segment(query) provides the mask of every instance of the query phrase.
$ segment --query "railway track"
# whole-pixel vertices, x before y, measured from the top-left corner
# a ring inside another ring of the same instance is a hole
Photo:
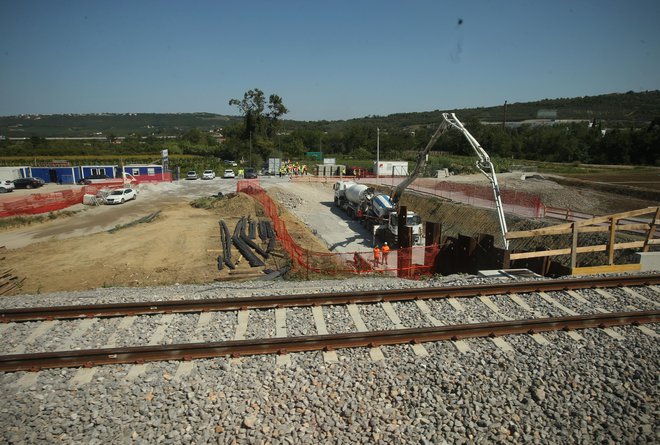
[[[97,317],[111,317],[168,313],[193,313],[197,312],[298,307],[360,303],[371,303],[448,298],[461,298],[503,294],[560,291],[594,288],[608,288],[626,286],[647,286],[660,284],[660,275],[646,275],[644,276],[625,276],[617,277],[527,281],[508,283],[484,284],[456,287],[452,286],[411,289],[400,289],[384,291],[370,291],[343,293],[308,294],[277,296],[192,300],[166,301],[93,305],[62,306],[10,309],[0,310],[0,322],[12,322],[46,320],[58,320]]]
[[[524,334],[540,342],[541,333],[560,330],[579,336],[575,330],[599,328],[613,337],[622,336],[611,327],[631,325],[637,326],[647,334],[656,336],[655,331],[642,325],[660,322],[657,297],[660,274],[634,277],[530,281],[451,287],[330,294],[305,294],[288,296],[167,301],[140,303],[30,308],[4,310],[0,312],[0,335],[4,338],[14,330],[24,332],[27,343],[38,343],[39,335],[48,336],[59,322],[60,336],[71,336],[65,350],[56,344],[51,351],[41,351],[21,344],[0,357],[0,371],[37,370],[62,367],[89,367],[106,364],[146,363],[151,361],[182,360],[228,356],[236,357],[258,354],[278,354],[278,359],[291,352],[321,350],[326,353],[345,348],[368,347],[375,351],[384,345],[407,344],[418,346],[427,342],[450,340],[461,350],[469,349],[466,338],[487,337],[506,350],[503,335]],[[102,348],[84,348],[73,339],[94,335],[94,323],[109,323],[116,317],[123,317],[120,323],[107,327],[114,335],[140,319],[152,333],[146,344],[117,345],[117,340],[108,340]],[[200,328],[210,325],[210,317],[223,317],[215,314],[229,314],[225,320],[234,327],[216,337],[200,334]],[[315,328],[286,330],[286,321],[309,317],[310,307],[314,317]],[[187,335],[165,335],[174,325],[188,323]],[[476,306],[489,311],[485,317],[473,311]],[[248,334],[247,320],[251,317],[255,332]],[[330,306],[324,315],[323,306]]]

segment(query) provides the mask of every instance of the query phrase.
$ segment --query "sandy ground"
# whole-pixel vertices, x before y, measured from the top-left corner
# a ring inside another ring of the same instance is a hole
[[[181,283],[203,283],[229,276],[229,270],[217,271],[217,257],[221,251],[218,220],[226,218],[231,229],[240,216],[256,213],[254,202],[245,196],[237,206],[235,200],[226,200],[228,204],[209,210],[192,208],[189,203],[193,198],[215,194],[235,192],[237,181],[217,179],[213,181],[182,181],[178,183],[145,186],[140,191],[137,200],[120,205],[92,207],[74,206],[78,213],[46,222],[0,232],[0,246],[6,246],[2,268],[11,268],[16,276],[25,279],[18,293],[32,293],[86,289],[107,286],[145,286]],[[154,221],[124,228],[110,233],[109,230],[134,221],[159,210],[160,214]],[[249,267],[239,263],[237,270],[249,273]]]
[[[309,227],[327,246],[330,251],[343,253],[370,250],[372,246],[372,234],[357,221],[350,220],[344,212],[334,206],[334,193],[331,184],[301,183],[294,183],[290,182],[279,184],[273,191],[272,195],[283,205],[289,209]]]
[[[232,230],[235,222],[242,216],[260,217],[258,206],[246,196],[225,200],[210,210],[192,208],[189,203],[194,198],[236,191],[236,180],[216,179],[212,181],[186,181],[141,187],[137,200],[117,206],[86,207],[74,205],[75,215],[0,232],[0,246],[6,247],[0,269],[12,269],[15,276],[25,279],[18,293],[32,293],[88,289],[106,286],[144,286],[210,282],[220,280],[253,277],[262,273],[241,262],[235,272],[217,270],[217,257],[220,253],[219,220],[224,218]],[[261,185],[293,215],[284,213],[289,230],[300,245],[315,251],[327,250],[338,252],[370,251],[372,235],[332,205],[334,195],[330,184],[291,183],[285,178],[262,178]],[[502,186],[539,194],[546,204],[602,214],[639,208],[658,204],[586,189],[576,189],[556,184],[551,180],[521,181],[514,176],[501,175]],[[160,214],[153,222],[124,228],[110,233],[110,229],[132,222],[159,210]],[[481,175],[451,177],[452,180],[487,183]],[[275,256],[265,268],[277,269],[284,260]]]

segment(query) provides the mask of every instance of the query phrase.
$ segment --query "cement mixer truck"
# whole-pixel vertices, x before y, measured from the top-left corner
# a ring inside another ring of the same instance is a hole
[[[335,205],[345,211],[351,218],[361,220],[377,237],[394,244],[398,241],[398,216],[396,206],[387,194],[376,192],[373,188],[366,185],[348,181],[339,181],[333,185]],[[422,225],[420,216],[409,210],[407,214],[406,225],[412,228],[413,244],[418,245],[422,243]]]

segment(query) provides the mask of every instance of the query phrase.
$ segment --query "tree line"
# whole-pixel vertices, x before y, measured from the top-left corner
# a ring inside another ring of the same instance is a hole
[[[0,140],[0,156],[49,156],[86,155],[99,156],[159,153],[163,149],[168,149],[171,155],[189,155],[237,160],[258,167],[271,157],[279,157],[302,160],[307,152],[321,152],[324,156],[358,160],[375,159],[378,137],[381,160],[402,160],[403,153],[421,150],[427,143],[441,119],[439,111],[419,116],[421,122],[403,125],[401,119],[375,117],[343,121],[300,122],[283,120],[288,111],[282,98],[276,94],[268,95],[256,88],[245,93],[242,99],[230,99],[229,104],[236,107],[243,117],[228,122],[222,129],[222,139],[218,138],[219,133],[207,129],[191,128],[181,132],[174,137],[132,134],[121,141],[110,135],[104,140],[49,140],[35,135],[25,140]],[[608,164],[660,165],[660,117],[648,123],[622,125],[598,120],[554,123],[549,125],[520,125],[516,127],[482,123],[474,113],[457,114],[490,156],[522,160]],[[433,149],[437,152],[460,155],[472,155],[472,148],[458,131],[447,131]],[[639,96],[623,95],[631,100]]]

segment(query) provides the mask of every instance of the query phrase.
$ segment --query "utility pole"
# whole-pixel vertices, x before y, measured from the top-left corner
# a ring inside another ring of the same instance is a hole
[[[251,157],[252,147],[252,131],[250,131],[249,136],[249,166],[252,167],[252,161]]]
[[[506,128],[506,120],[507,104],[507,100],[505,100],[504,105],[504,112],[503,123],[503,127]]]
[[[377,180],[379,177],[379,135],[379,127],[377,127],[377,153],[376,170],[376,174]]]

